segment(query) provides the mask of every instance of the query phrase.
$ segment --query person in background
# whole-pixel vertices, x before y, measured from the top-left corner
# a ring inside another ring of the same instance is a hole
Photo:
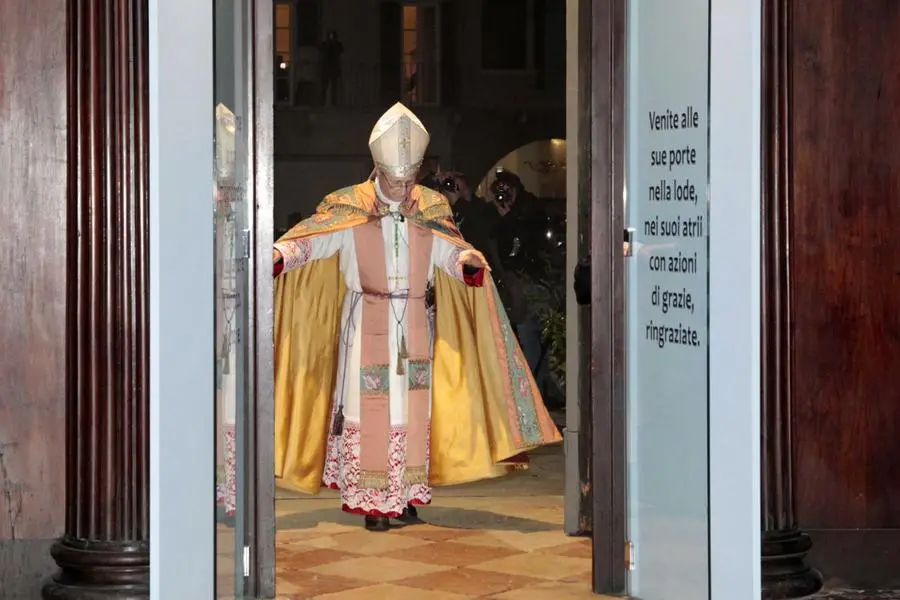
[[[540,310],[536,298],[545,297],[543,310],[564,311],[564,296],[554,303],[552,290],[558,290],[564,278],[565,249],[557,244],[565,236],[565,224],[556,222],[549,217],[543,201],[526,190],[520,178],[509,170],[499,169],[489,189],[487,201],[496,208],[499,217],[495,222],[491,235],[497,246],[504,276],[499,286],[504,303],[514,324],[527,361],[543,392],[545,401],[550,408],[562,408],[565,402],[564,394],[550,373],[548,352],[549,344],[544,338]]]
[[[440,193],[446,197],[452,209],[454,222],[465,239],[486,256],[493,269],[492,273],[495,281],[502,275],[497,269],[503,269],[497,251],[497,247],[492,237],[499,215],[495,207],[473,194],[463,174],[458,172],[443,171],[438,164],[436,171],[428,174],[422,179],[421,184]]]
[[[342,510],[365,517],[365,527],[372,531],[388,531],[392,517],[409,524],[419,522],[416,506],[430,503],[432,485],[452,485],[501,476],[518,467],[525,452],[561,440],[531,374],[517,367],[525,361],[502,308],[493,303],[494,285],[485,256],[464,240],[455,226],[447,198],[414,182],[429,142],[429,135],[419,118],[398,102],[376,122],[368,142],[376,170],[368,181],[328,194],[313,216],[296,225],[275,243],[273,251],[275,291],[275,476],[284,485],[315,495],[323,485],[340,490]],[[426,292],[433,286],[437,321],[435,328],[429,326]]]
[[[330,105],[338,105],[338,93],[342,72],[342,56],[344,48],[335,30],[329,30],[326,39],[321,45],[321,60],[322,104],[327,105],[330,96]]]
[[[525,271],[535,271],[526,267],[533,266],[535,245],[527,243],[523,249],[523,239],[527,239],[537,221],[541,221],[541,210],[531,198],[526,198],[523,185],[515,174],[499,169],[488,190],[486,201],[496,212],[489,225],[489,236],[496,247],[503,274],[502,282],[500,285],[502,298],[522,344],[529,364],[533,369],[537,359],[531,337],[527,331],[522,341],[523,327],[528,315],[528,304],[525,289]],[[520,194],[523,200],[520,205]]]
[[[499,216],[495,207],[472,193],[462,173],[442,171],[438,163],[433,171],[428,172],[420,181],[421,185],[445,195],[451,207],[453,221],[465,239],[485,255],[488,262],[492,267],[492,277],[501,296],[501,300],[507,307],[503,285],[505,274],[497,249],[496,241],[492,237],[495,225]],[[430,320],[433,324],[436,319],[436,310],[433,290],[429,288],[426,297]]]

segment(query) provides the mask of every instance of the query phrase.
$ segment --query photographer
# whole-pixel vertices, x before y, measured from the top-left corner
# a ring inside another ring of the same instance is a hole
[[[494,241],[491,236],[499,217],[495,208],[473,195],[462,173],[442,171],[439,166],[437,171],[427,174],[419,184],[439,192],[447,198],[453,211],[454,221],[463,238],[484,254],[493,268],[502,268]],[[500,275],[496,270],[493,273],[496,280]]]
[[[493,237],[497,240],[500,252],[509,269],[525,274],[530,279],[540,279],[546,276],[548,267],[547,261],[558,264],[560,257],[564,265],[564,248],[557,246],[558,242],[564,240],[564,219],[552,219],[545,210],[545,202],[528,192],[517,175],[509,171],[498,169],[489,189],[487,201],[495,207],[499,217],[494,227]]]
[[[498,288],[518,337],[527,361],[543,393],[547,406],[553,409],[564,405],[564,395],[551,374],[549,361],[550,339],[545,339],[541,315],[564,313],[564,297],[558,293],[564,285],[565,251],[565,217],[550,217],[543,201],[527,191],[517,174],[498,168],[487,198],[489,205],[495,206],[498,216],[491,235],[497,246],[503,270],[503,281],[498,283]]]

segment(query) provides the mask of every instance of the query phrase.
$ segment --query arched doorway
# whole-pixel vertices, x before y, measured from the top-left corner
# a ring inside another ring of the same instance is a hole
[[[564,200],[566,196],[566,139],[552,138],[533,141],[523,145],[508,153],[498,160],[482,178],[475,192],[482,197],[486,197],[489,187],[496,177],[497,169],[514,173],[519,176],[525,188],[539,198],[548,199]]]

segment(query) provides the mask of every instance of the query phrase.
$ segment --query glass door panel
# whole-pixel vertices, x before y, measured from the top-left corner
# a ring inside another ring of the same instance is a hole
[[[633,242],[627,264],[627,302],[628,534],[631,547],[630,594],[643,600],[709,600],[709,582],[708,287],[708,208],[709,0],[630,0],[628,18],[626,151],[628,156],[626,218]]]
[[[215,0],[214,101],[215,137],[215,186],[213,219],[215,246],[214,290],[216,308],[215,327],[217,445],[216,450],[216,509],[217,527],[216,546],[217,598],[242,598],[249,571],[247,535],[249,487],[246,477],[249,453],[248,427],[251,386],[249,372],[248,343],[251,338],[249,312],[249,279],[251,203],[248,192],[248,181],[250,158],[246,128],[249,90],[247,74],[248,25],[246,0]]]

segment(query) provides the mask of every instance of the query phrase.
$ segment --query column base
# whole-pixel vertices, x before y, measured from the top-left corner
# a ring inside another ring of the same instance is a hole
[[[797,529],[785,531],[763,532],[762,547],[762,600],[776,600],[800,598],[814,594],[823,587],[822,573],[806,564],[805,558],[812,546],[812,541],[808,535]]]
[[[149,545],[145,542],[98,541],[69,538],[63,538],[52,545],[51,554],[61,570],[42,590],[42,599],[47,600],[149,600]]]

